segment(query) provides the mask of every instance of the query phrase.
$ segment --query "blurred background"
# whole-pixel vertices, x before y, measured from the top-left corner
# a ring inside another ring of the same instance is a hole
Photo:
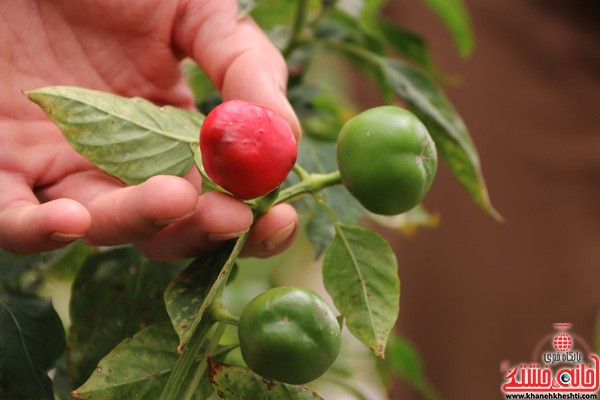
[[[529,0],[506,2],[491,0],[467,0],[476,42],[471,58],[461,59],[445,27],[423,2],[394,0],[385,9],[390,18],[426,37],[435,62],[442,70],[459,78],[457,83],[445,88],[448,96],[463,117],[478,148],[492,201],[506,221],[499,224],[477,208],[443,163],[424,204],[442,217],[438,229],[422,231],[411,240],[386,232],[398,256],[402,289],[399,330],[421,350],[426,373],[445,400],[502,398],[500,364],[505,361],[514,364],[532,360],[532,352],[541,338],[554,331],[553,323],[572,322],[572,331],[593,347],[595,326],[600,308],[600,84],[600,2],[593,0]],[[401,382],[396,385],[393,398],[407,400],[422,398]]]

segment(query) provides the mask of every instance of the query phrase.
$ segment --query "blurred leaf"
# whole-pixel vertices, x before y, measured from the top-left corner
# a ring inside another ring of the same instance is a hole
[[[68,375],[68,368],[66,358],[66,354],[63,354],[60,358],[56,363],[52,380],[54,395],[55,400],[72,400],[71,392],[74,388],[70,379]]]
[[[252,18],[265,30],[269,30],[276,26],[285,25],[290,25],[292,21],[296,7],[296,2],[291,1],[269,0],[262,0],[257,2],[251,13]]]
[[[228,272],[234,263],[229,259],[233,249],[233,243],[229,243],[221,248],[197,258],[175,278],[169,284],[164,293],[164,301],[166,305],[167,312],[180,339],[180,350],[187,343],[199,323],[204,312],[212,302],[216,293],[216,289],[226,280]]]
[[[5,283],[9,283],[15,281],[23,274],[32,268],[37,268],[42,260],[42,254],[33,254],[25,255],[10,253],[0,248],[0,287]]]
[[[326,17],[319,25],[314,35],[318,39],[335,40],[358,45],[380,55],[385,55],[385,46],[378,36],[371,31],[365,29],[365,25],[360,20],[360,16],[355,16],[340,9],[333,9],[327,13]]]
[[[363,0],[363,5],[361,11],[361,20],[367,25],[375,25],[377,21],[380,17],[381,8],[387,3],[387,0]]]
[[[419,353],[415,347],[403,337],[397,334],[394,334],[390,336],[386,353],[385,367],[391,374],[400,376],[423,396],[424,399],[431,400],[441,399],[437,391],[429,381],[425,375],[421,358]]]
[[[215,184],[206,173],[203,166],[201,152],[198,144],[193,142],[190,146],[190,150],[193,156],[194,162],[202,178],[202,192],[213,191],[218,191],[227,192],[222,188]]]
[[[209,379],[220,398],[228,400],[251,399],[278,400],[283,400],[322,399],[319,395],[306,387],[301,385],[296,386],[260,377],[245,367],[232,366],[220,363],[213,360],[209,360],[210,369],[209,372]]]
[[[44,399],[53,400],[52,384],[47,373],[65,350],[65,334],[61,320],[53,308],[50,301],[29,295],[0,293],[0,393],[4,390]]]
[[[177,350],[178,338],[170,323],[153,324],[132,337],[124,340],[100,362],[89,379],[73,393],[74,397],[79,399],[100,400],[127,399],[135,399],[154,400],[159,398],[173,368],[179,357]],[[196,396],[195,398],[199,400],[204,397]]]
[[[323,269],[323,278],[326,289],[333,299],[335,305],[344,317],[348,328],[352,334],[380,358],[384,358],[387,339],[396,321],[399,310],[400,284],[397,272],[397,264],[395,256],[386,240],[371,230],[356,226],[341,225],[333,242],[325,254]]]
[[[381,33],[391,47],[402,55],[418,65],[428,72],[432,76],[445,82],[452,82],[455,78],[451,77],[440,71],[434,63],[431,57],[425,42],[421,36],[382,18],[378,20]]]
[[[306,197],[300,202],[295,202],[294,205],[308,216],[307,229],[308,238],[315,249],[315,258],[319,257],[332,241],[335,234],[333,223],[320,206],[311,197]],[[299,143],[299,154],[297,163],[311,173],[325,173],[337,170],[335,143],[322,141],[306,135]],[[339,185],[325,189],[318,194],[326,201],[338,220],[347,224],[355,224],[367,212],[350,193],[343,186]]]
[[[425,0],[428,5],[436,12],[445,24],[451,33],[459,51],[462,56],[469,56],[472,52],[474,45],[474,37],[471,28],[468,12],[463,0]]]
[[[162,294],[167,285],[180,269],[178,265],[150,261],[141,257],[139,251],[132,247],[123,247],[98,253],[88,259],[73,285],[70,305],[71,325],[68,339],[70,351],[68,355],[69,372],[76,386],[81,385],[93,371],[99,360],[124,339],[131,336],[140,330],[158,321],[167,321],[168,317],[165,311]]]
[[[349,105],[314,86],[301,85],[293,88],[288,91],[288,97],[301,122],[302,126],[303,134],[316,139],[332,142],[336,142],[338,134],[345,121],[350,117]]]
[[[401,233],[406,236],[411,237],[417,234],[422,229],[432,229],[437,228],[440,222],[440,215],[437,213],[431,213],[423,207],[424,206],[420,204],[412,209],[404,213],[398,215],[388,216],[369,213],[368,215],[369,219],[381,226]]]
[[[159,107],[142,98],[127,98],[104,92],[74,87],[56,86],[38,89],[27,93],[28,98],[40,106],[51,120],[56,124],[73,148],[103,170],[129,184],[137,184],[152,176],[161,174],[180,175],[187,173],[193,163],[188,143],[197,142],[200,127],[204,118],[202,114],[168,106]]]
[[[249,14],[253,9],[256,5],[256,0],[238,0],[238,18],[243,18]]]
[[[82,266],[90,255],[96,251],[95,248],[88,246],[82,241],[75,241],[67,246],[49,253],[51,256],[44,268],[44,274],[46,278],[62,279],[71,282],[75,279]]]
[[[306,225],[306,233],[309,241],[314,249],[314,259],[318,259],[327,249],[335,236],[335,229],[333,224],[328,215],[317,204],[314,200],[308,198],[307,202],[312,208],[311,213]]]
[[[202,102],[206,98],[213,95],[216,91],[216,89],[206,74],[199,67],[197,63],[190,59],[186,59],[182,64],[184,74],[187,83],[192,91],[197,104]]]

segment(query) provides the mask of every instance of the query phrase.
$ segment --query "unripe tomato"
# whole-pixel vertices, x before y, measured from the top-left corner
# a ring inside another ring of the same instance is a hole
[[[207,174],[215,183],[241,199],[251,199],[270,193],[283,182],[294,165],[297,157],[297,144],[291,127],[279,114],[264,106],[240,100],[231,100],[223,103],[213,109],[206,117],[200,130],[200,146],[203,165]]]
[[[245,306],[239,320],[238,333],[242,355],[248,367],[261,376],[291,384],[302,384],[313,380],[325,373],[338,357],[341,345],[341,330],[335,315],[327,303],[317,293],[302,287],[291,286],[271,289],[257,296]]]
[[[437,170],[437,155],[435,145],[426,128],[414,114],[398,106],[380,106],[361,112],[345,123],[340,132],[337,143],[337,160],[343,184],[366,209],[376,214],[393,215],[407,211],[419,204],[429,189]]]

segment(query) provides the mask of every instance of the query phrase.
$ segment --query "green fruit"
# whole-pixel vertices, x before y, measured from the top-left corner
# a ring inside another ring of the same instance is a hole
[[[437,169],[437,155],[435,145],[426,128],[414,114],[398,106],[382,106],[367,110],[358,114],[345,123],[340,132],[337,142],[337,160],[343,184],[366,209],[376,214],[391,215],[403,213],[418,205],[430,187]]]
[[[313,291],[300,287],[276,287],[259,295],[246,305],[239,319],[238,334],[243,358],[249,368],[263,377],[292,384],[302,384],[316,379],[329,369],[339,354],[341,343],[341,330],[335,315],[327,303]]]

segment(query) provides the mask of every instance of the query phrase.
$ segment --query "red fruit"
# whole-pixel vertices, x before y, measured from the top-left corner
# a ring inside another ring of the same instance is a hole
[[[200,133],[200,146],[204,168],[208,176],[217,184],[239,198],[250,199],[262,196],[274,190],[284,181],[295,163],[297,155],[296,139],[290,126],[281,116],[272,110],[260,105],[240,100],[233,100],[222,103],[211,111],[203,122]]]

